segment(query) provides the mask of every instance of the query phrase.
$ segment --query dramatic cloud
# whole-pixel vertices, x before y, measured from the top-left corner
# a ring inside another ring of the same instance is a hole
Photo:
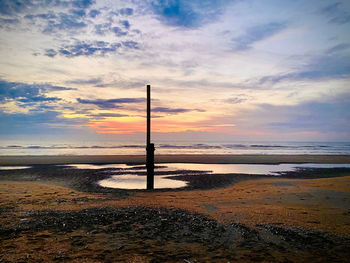
[[[82,104],[92,104],[104,109],[107,109],[120,108],[121,106],[117,104],[125,104],[136,103],[145,102],[145,99],[143,98],[126,98],[112,99],[102,100],[104,99],[94,100],[89,100],[77,98],[77,101]]]
[[[349,94],[350,74],[349,1],[301,1],[256,0],[248,1],[226,0],[142,0],[115,1],[69,0],[0,0],[0,109],[7,117],[1,120],[11,123],[11,114],[18,124],[26,116],[34,122],[23,122],[22,129],[29,130],[31,126],[51,128],[55,125],[74,128],[80,124],[79,133],[84,129],[88,133],[144,133],[145,85],[152,84],[153,117],[158,131],[179,132],[179,138],[189,130],[203,132],[209,141],[224,137],[229,139],[250,138],[258,140],[263,132],[273,137],[277,134],[289,134],[288,129],[298,132],[313,132],[316,139],[327,131],[325,118],[334,119],[334,125],[342,125],[343,129],[334,128],[334,137],[344,138],[348,125],[344,124],[348,119],[346,103],[332,97],[341,94],[345,97]],[[34,121],[41,117],[44,122]]]
[[[271,23],[255,26],[248,29],[243,35],[236,37],[232,39],[234,46],[234,50],[237,51],[246,50],[252,48],[252,45],[257,42],[268,38],[280,32],[286,28],[287,27],[287,23],[283,22],[271,22]]]

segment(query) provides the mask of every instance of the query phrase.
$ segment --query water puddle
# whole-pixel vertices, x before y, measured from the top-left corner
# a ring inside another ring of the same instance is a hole
[[[110,178],[99,181],[98,184],[103,187],[115,188],[128,189],[146,189],[146,176],[142,175],[130,174],[125,174],[123,175],[115,175]],[[154,189],[175,188],[181,188],[187,186],[187,182],[178,180],[167,179],[168,175],[166,176],[159,176],[155,175],[154,178]]]
[[[184,163],[164,163],[166,164],[161,164],[167,167],[160,170],[162,171],[185,170],[205,171],[209,171],[216,174],[240,173],[245,174],[253,174],[264,175],[268,174],[272,175],[277,174],[280,172],[284,172],[293,171],[297,168],[350,168],[350,164],[315,164],[311,163],[301,164],[206,164]]]
[[[311,163],[301,164],[206,164],[184,163],[165,163],[155,165],[155,172],[154,183],[155,189],[168,188],[179,188],[188,186],[186,181],[176,180],[176,177],[171,179],[166,177],[182,174],[197,172],[199,177],[201,172],[203,173],[226,174],[246,174],[269,175],[278,175],[279,172],[284,172],[293,171],[299,168],[350,168],[350,164],[315,164]],[[79,169],[93,169],[116,168],[115,173],[118,173],[107,179],[97,182],[100,186],[104,187],[126,189],[146,189],[146,176],[137,174],[131,172],[134,172],[146,174],[146,169],[145,165],[110,164],[106,165],[79,164],[66,165],[72,167]],[[162,175],[165,171],[168,175]],[[120,174],[121,172],[126,174]]]
[[[122,169],[126,169],[132,167],[132,166],[125,164],[106,164],[102,165],[92,164],[66,164],[68,165],[63,165],[65,166],[78,169],[100,169],[111,168]]]
[[[11,170],[24,169],[28,169],[32,167],[30,166],[0,166],[0,170]]]

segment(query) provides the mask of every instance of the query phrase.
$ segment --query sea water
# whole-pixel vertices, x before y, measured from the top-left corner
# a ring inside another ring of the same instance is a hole
[[[280,155],[297,154],[337,155],[342,154],[346,155],[350,154],[350,142],[235,142],[231,141],[221,142],[174,142],[168,141],[166,142],[155,142],[156,154],[276,154]],[[14,142],[4,141],[0,141],[0,155],[120,155],[136,155],[145,154],[145,142],[86,142],[70,143],[38,142],[22,142],[18,141]]]

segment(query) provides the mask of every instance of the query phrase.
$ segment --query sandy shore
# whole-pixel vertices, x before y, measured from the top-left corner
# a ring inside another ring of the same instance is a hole
[[[217,176],[215,181],[210,180],[214,175],[195,175],[207,184],[215,183],[211,189],[202,188],[191,190],[146,191],[104,192],[90,184],[108,175],[108,169],[96,170],[77,169],[46,165],[23,170],[5,170],[0,172],[0,262],[7,262],[189,262],[346,262],[350,255],[350,187],[349,169],[316,169],[299,171],[279,177],[240,175],[241,179],[228,181],[226,187],[217,188],[217,183],[238,175]]]
[[[267,164],[290,163],[350,163],[350,155],[196,155],[156,155],[155,158],[156,163],[206,163],[229,164]],[[73,156],[0,156],[0,165],[22,165],[45,164],[76,164],[87,163],[91,164],[130,163],[145,163],[145,155],[75,155]]]
[[[279,176],[236,174],[194,174],[184,171],[176,176],[178,180],[189,181],[188,187],[181,189],[166,189],[153,191],[116,189],[100,187],[96,182],[108,178],[117,172],[112,168],[90,169],[77,169],[70,167],[51,165],[38,165],[27,169],[0,170],[0,262],[201,262],[346,262],[350,256],[350,168],[316,168],[287,172]],[[262,155],[205,155],[158,156],[158,162],[249,163],[309,162],[332,163],[349,163],[349,156],[284,156]],[[143,162],[144,156],[49,156],[15,157],[0,157],[0,161],[6,165],[82,163],[133,163]]]

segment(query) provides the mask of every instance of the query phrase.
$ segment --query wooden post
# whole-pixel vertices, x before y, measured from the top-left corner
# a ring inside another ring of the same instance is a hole
[[[151,104],[150,85],[147,85],[147,146],[151,143],[150,139],[151,133]]]
[[[154,188],[154,154],[155,148],[153,143],[151,143],[151,102],[150,85],[147,85],[147,144],[146,149],[147,153],[146,158],[147,178],[147,190],[153,190]]]

